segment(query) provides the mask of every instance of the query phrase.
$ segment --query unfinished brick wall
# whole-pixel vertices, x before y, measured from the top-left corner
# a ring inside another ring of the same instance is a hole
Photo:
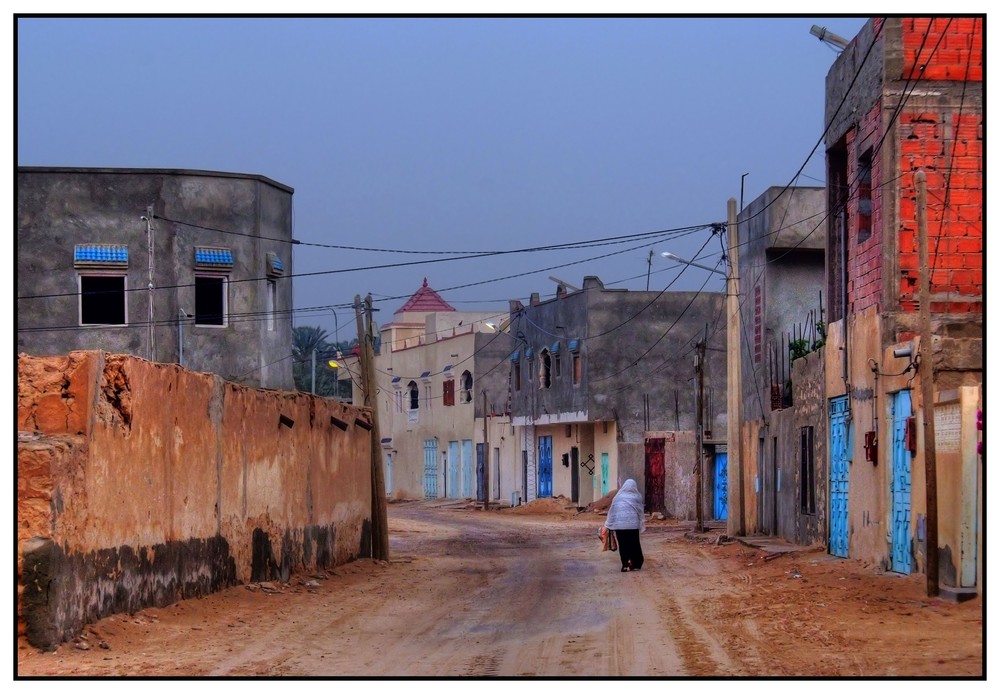
[[[923,169],[927,182],[927,219],[931,268],[930,272],[931,312],[949,314],[982,313],[983,254],[982,203],[983,122],[981,98],[983,67],[983,20],[979,18],[944,18],[902,18],[903,72],[894,78],[933,81],[937,97],[910,99],[898,117],[900,195],[898,219],[900,284],[899,297],[902,311],[917,311],[919,285],[915,187],[912,174]]]
[[[19,629],[34,646],[50,647],[75,635],[87,623],[116,612],[129,612],[211,592],[239,582],[286,579],[295,571],[330,567],[365,555],[371,536],[370,411],[299,393],[256,390],[225,382],[215,375],[188,372],[175,365],[151,363],[129,356],[80,351],[64,357],[18,357],[18,531]]]

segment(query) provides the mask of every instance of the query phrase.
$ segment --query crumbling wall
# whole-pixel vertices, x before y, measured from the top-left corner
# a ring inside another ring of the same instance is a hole
[[[87,623],[112,613],[133,611],[215,591],[242,581],[285,580],[294,572],[314,570],[346,562],[369,552],[371,499],[370,448],[370,410],[299,393],[257,390],[225,382],[215,375],[189,372],[173,364],[152,364],[136,357],[79,351],[63,357],[18,356],[18,522],[19,628],[37,647],[50,647],[73,636]]]

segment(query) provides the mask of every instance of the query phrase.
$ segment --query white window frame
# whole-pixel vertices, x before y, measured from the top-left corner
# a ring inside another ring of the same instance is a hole
[[[77,276],[78,293],[79,297],[78,304],[78,324],[81,326],[97,326],[120,327],[129,325],[128,318],[129,314],[128,309],[128,278],[127,271],[123,270],[119,271],[78,271]],[[124,319],[124,323],[83,323],[83,300],[82,281],[83,277],[121,277],[123,281]]]
[[[266,282],[266,319],[267,331],[273,332],[275,329],[275,315],[277,302],[276,285],[276,280],[268,279]]]

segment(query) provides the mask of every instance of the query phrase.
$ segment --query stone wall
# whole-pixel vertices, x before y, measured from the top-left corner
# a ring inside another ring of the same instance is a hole
[[[369,554],[371,499],[369,410],[299,393],[257,390],[226,382],[216,375],[189,372],[175,365],[151,363],[136,357],[95,352],[72,352],[68,356],[38,357],[18,355],[18,535],[19,629],[35,647],[50,647],[75,635],[85,624],[116,612],[130,612],[212,592],[236,583],[288,579],[292,572],[328,568]]]

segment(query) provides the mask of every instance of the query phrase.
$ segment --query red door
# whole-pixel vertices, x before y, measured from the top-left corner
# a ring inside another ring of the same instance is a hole
[[[645,440],[645,510],[649,512],[664,511],[665,478],[664,455],[665,442],[663,438],[654,438]]]

